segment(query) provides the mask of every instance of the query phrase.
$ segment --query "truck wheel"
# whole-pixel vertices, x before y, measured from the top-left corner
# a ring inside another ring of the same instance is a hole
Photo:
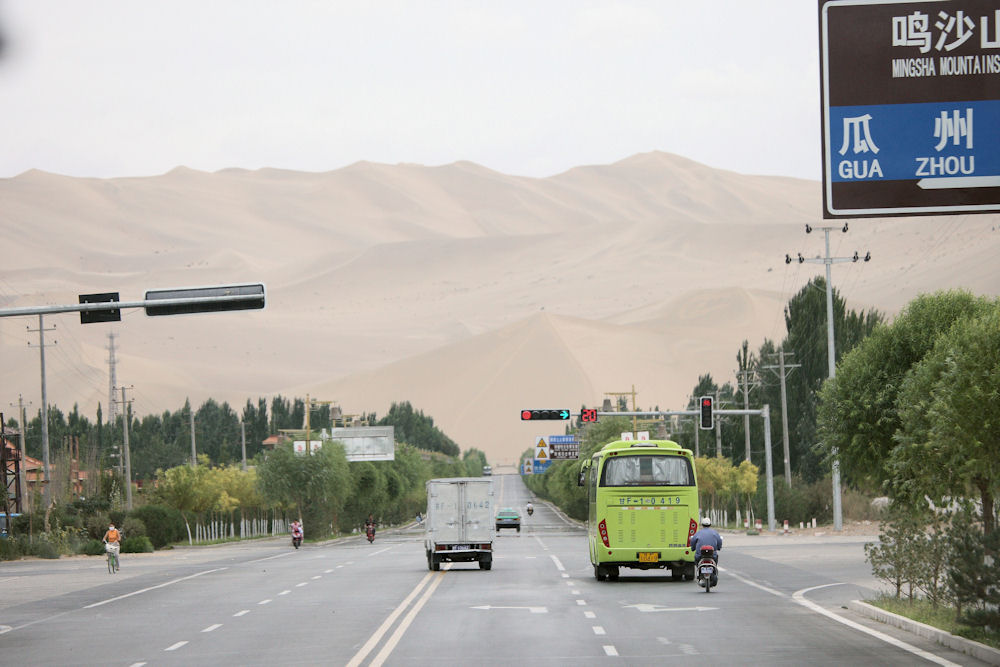
[[[516,526],[518,527],[516,529],[519,534],[520,531],[520,526]]]
[[[492,562],[492,558],[484,558],[479,561],[479,566],[481,570],[485,570],[487,571],[491,570]]]
[[[427,550],[426,553],[428,569],[433,571],[432,560],[432,554],[430,550]]]
[[[431,562],[430,566],[432,571],[440,571],[440,562],[438,558],[435,554],[431,554]]]

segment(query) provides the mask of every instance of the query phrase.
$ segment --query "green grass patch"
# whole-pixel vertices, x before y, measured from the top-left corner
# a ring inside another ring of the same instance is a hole
[[[916,599],[911,601],[890,596],[883,596],[866,602],[884,610],[939,629],[954,635],[963,637],[1000,650],[1000,632],[987,633],[983,628],[966,625],[957,620],[955,608],[945,605],[940,605],[933,607],[929,601],[922,599]]]

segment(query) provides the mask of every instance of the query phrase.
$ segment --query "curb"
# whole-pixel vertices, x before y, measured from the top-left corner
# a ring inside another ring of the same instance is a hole
[[[858,600],[853,600],[846,605],[849,609],[869,618],[885,623],[912,633],[963,653],[993,665],[1000,665],[1000,651],[989,646],[961,637],[956,636],[942,630],[884,610]]]

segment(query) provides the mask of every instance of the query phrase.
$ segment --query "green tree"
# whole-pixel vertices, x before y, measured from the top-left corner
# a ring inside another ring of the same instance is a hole
[[[903,426],[898,408],[898,394],[910,370],[932,350],[939,336],[948,331],[957,320],[985,312],[993,307],[988,299],[974,297],[965,291],[947,291],[918,297],[909,304],[891,325],[879,326],[856,348],[846,355],[838,367],[837,375],[825,384],[820,394],[818,421],[820,444],[817,451],[828,456],[834,448],[839,449],[841,471],[846,483],[886,482],[893,473],[886,465],[890,453],[897,444],[895,436]]]
[[[277,447],[257,469],[261,492],[266,499],[300,515],[313,536],[329,534],[331,526],[337,524],[338,516],[346,501],[353,493],[351,476],[343,447],[335,443],[327,443],[313,456],[296,455],[290,444]]]
[[[1000,489],[1000,304],[999,300],[986,312],[978,316],[958,319],[948,331],[938,336],[932,351],[914,366],[901,385],[896,405],[901,425],[895,436],[896,445],[889,457],[894,492],[912,499],[921,499],[925,494],[943,505],[953,498],[978,496],[982,509],[985,534],[990,535],[996,528],[996,499]]]

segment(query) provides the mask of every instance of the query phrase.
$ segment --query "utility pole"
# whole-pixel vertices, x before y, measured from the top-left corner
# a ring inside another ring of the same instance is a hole
[[[790,453],[788,429],[787,410],[786,380],[787,376],[785,368],[789,369],[788,373],[802,365],[800,364],[785,364],[785,354],[782,347],[777,354],[779,358],[779,366],[765,366],[765,368],[772,370],[778,369],[778,373],[780,380],[783,439],[784,465],[786,484],[791,489]],[[793,351],[788,355],[794,355]]]
[[[748,368],[741,371],[737,371],[737,376],[740,382],[741,389],[743,394],[744,411],[749,411],[749,392],[760,385],[754,370]],[[749,414],[744,414],[745,452],[745,461],[751,461],[751,448],[750,439]],[[753,381],[751,382],[751,376],[753,376]]]
[[[28,503],[27,490],[26,467],[27,460],[25,439],[26,435],[25,408],[25,403],[21,394],[19,394],[18,402],[19,428],[19,446],[21,458],[21,463],[19,471],[20,495],[22,506],[18,511],[22,511],[24,505]]]
[[[247,471],[246,448],[246,443],[245,422],[241,422],[241,438],[242,460],[242,469],[245,473]]]
[[[38,316],[39,324],[37,330],[28,329],[29,333],[38,333],[39,337],[41,388],[41,400],[42,404],[41,427],[43,458],[43,472],[44,478],[43,494],[44,504],[48,509],[50,497],[49,487],[50,479],[49,438],[48,427],[48,413],[45,360],[45,344],[44,335],[45,331],[55,331],[55,325],[50,329],[45,329],[41,312]],[[58,342],[54,341],[49,345],[54,345]]]
[[[132,500],[132,486],[129,435],[130,407],[131,400],[126,400],[126,386],[121,387],[121,398],[123,425],[123,438],[126,493],[126,508],[131,510],[133,505]]]
[[[721,420],[718,416],[714,417],[715,424],[716,446],[716,457],[722,457],[721,421]],[[716,412],[715,407],[722,407],[719,398],[719,390],[716,388],[713,412]]]
[[[108,402],[109,408],[108,422],[113,423],[116,415],[116,402],[115,397],[117,385],[116,374],[116,366],[115,345],[114,341],[116,334],[112,333],[108,333],[109,344],[108,348],[109,354],[108,360],[109,366],[109,398]]]
[[[196,450],[195,429],[193,408],[189,407],[190,424],[191,442],[191,467],[197,467]]]
[[[799,264],[805,262],[826,264],[826,291],[828,335],[828,360],[829,378],[835,377],[835,354],[832,287],[831,267],[833,263],[856,262],[862,259],[857,251],[850,257],[830,257],[830,231],[836,227],[821,227],[825,234],[825,257],[810,258],[806,260],[799,252],[798,257]],[[842,531],[842,511],[839,458],[838,448],[833,448],[831,452],[833,458],[832,471],[834,523],[834,531]],[[871,255],[870,250],[863,258],[864,263],[870,261]],[[845,222],[841,232],[847,233],[849,224]],[[812,227],[806,224],[806,234],[811,233]],[[786,253],[786,265],[792,261]]]

